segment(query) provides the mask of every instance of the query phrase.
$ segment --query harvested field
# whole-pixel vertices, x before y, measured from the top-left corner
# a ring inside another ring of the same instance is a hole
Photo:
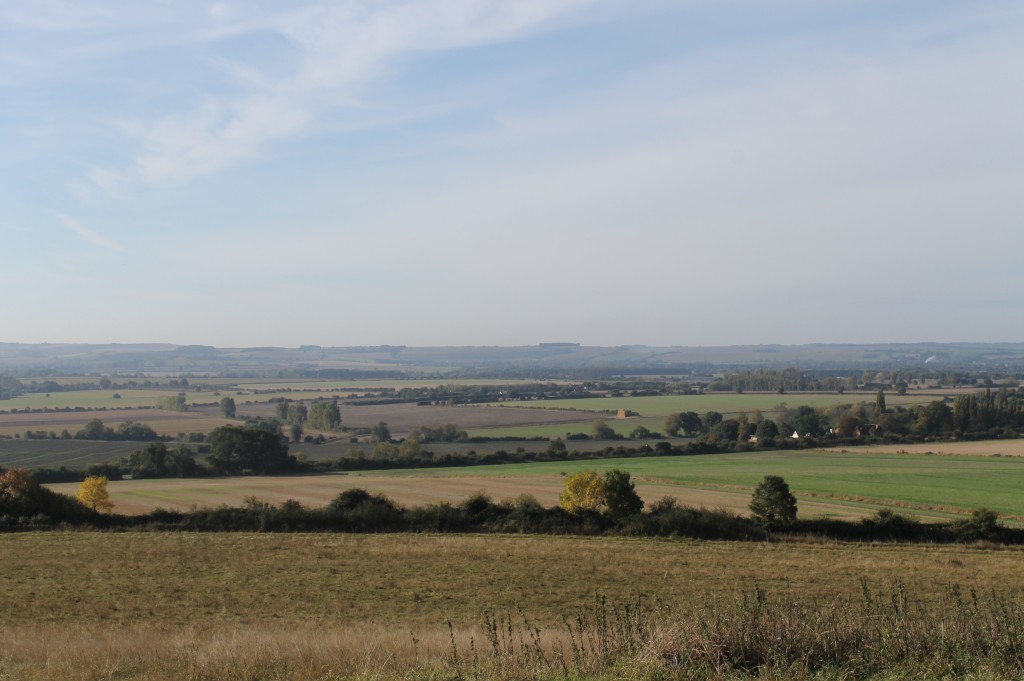
[[[113,679],[155,681],[245,679],[308,681],[334,679],[573,679],[762,678],[745,660],[770,660],[772,679],[883,678],[867,670],[910,669],[907,676],[884,674],[884,678],[925,678],[922,671],[940,669],[934,678],[1018,678],[1021,583],[1016,577],[1022,551],[923,546],[742,543],[604,538],[505,536],[97,533],[48,533],[0,535],[0,677],[30,681]],[[825,648],[845,651],[808,671],[785,662]],[[946,656],[921,658],[916,651],[928,648]]]
[[[25,468],[29,469],[66,467],[75,470],[83,470],[91,464],[100,464],[115,461],[138,449],[145,447],[147,443],[133,442],[112,442],[65,440],[20,440],[0,439],[0,468]]]
[[[89,411],[0,414],[0,435],[22,435],[27,431],[52,431],[59,435],[64,428],[73,434],[93,419],[100,419],[106,426],[116,429],[122,422],[131,421],[148,425],[159,434],[175,437],[180,433],[205,432],[232,422],[220,416],[219,410],[214,407],[201,407],[185,412],[168,411],[157,409],[114,409]]]
[[[78,533],[44,532],[0,535],[0,621],[5,627],[17,624],[116,625],[254,624],[390,624],[406,627],[443,625],[446,618],[461,626],[478,622],[483,611],[521,606],[543,624],[559,624],[560,616],[592,601],[596,593],[623,600],[641,592],[677,605],[696,604],[715,596],[732,597],[756,584],[775,592],[815,595],[859,593],[861,577],[878,586],[898,577],[912,590],[936,595],[937,586],[958,582],[982,591],[995,587],[1018,594],[1024,593],[1018,574],[1024,550],[979,550],[971,547],[889,546],[745,543],[544,536],[278,534]]]
[[[453,423],[466,430],[489,426],[522,426],[563,423],[567,425],[566,431],[579,432],[581,422],[585,424],[584,431],[589,432],[589,423],[595,418],[593,414],[541,409],[510,409],[482,406],[418,406],[413,403],[356,406],[344,405],[340,407],[343,426],[350,428],[370,428],[382,420],[388,424],[392,433],[399,437],[419,426],[433,427]],[[239,403],[238,411],[239,416],[273,416],[274,404],[243,404]]]

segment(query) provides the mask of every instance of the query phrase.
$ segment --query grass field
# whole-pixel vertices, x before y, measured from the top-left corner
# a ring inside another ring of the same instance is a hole
[[[831,393],[742,393],[710,393],[702,395],[687,395],[628,397],[611,397],[495,403],[506,408],[525,408],[562,409],[614,414],[618,409],[627,409],[645,417],[664,417],[669,414],[691,411],[701,414],[715,410],[725,415],[733,415],[743,411],[750,414],[759,409],[766,414],[777,411],[781,402],[790,407],[805,405],[820,408],[841,404],[865,402],[873,405],[875,393]],[[929,391],[904,395],[886,394],[886,402],[889,407],[900,405],[923,404],[942,398],[943,394]]]
[[[937,520],[969,514],[973,509],[985,507],[995,510],[1012,522],[1024,522],[1024,459],[1011,457],[937,456],[800,451],[638,458],[374,472],[309,476],[224,478],[196,480],[145,480],[110,482],[110,494],[120,512],[139,513],[158,507],[185,509],[192,505],[237,505],[249,494],[274,503],[294,498],[309,506],[322,506],[343,489],[362,487],[389,495],[402,503],[416,505],[441,501],[458,501],[480,489],[499,499],[530,493],[549,506],[555,503],[564,483],[563,475],[586,469],[602,471],[615,467],[630,471],[637,483],[637,490],[647,502],[670,495],[689,505],[724,508],[746,514],[752,489],[766,475],[783,475],[798,498],[801,517],[857,518],[869,515],[881,508],[896,508],[926,520]],[[61,492],[74,493],[76,484],[57,484],[50,486]]]
[[[0,402],[0,410],[9,411],[13,409],[21,410],[28,409],[60,409],[80,407],[86,409],[112,409],[136,407],[151,407],[156,405],[160,398],[178,395],[180,391],[176,387],[163,390],[147,389],[127,389],[89,390],[58,392],[48,394],[32,393],[16,397]],[[216,401],[207,393],[186,393],[186,400],[192,402],[195,395],[204,395],[206,401]],[[116,394],[120,395],[119,399],[112,396]]]

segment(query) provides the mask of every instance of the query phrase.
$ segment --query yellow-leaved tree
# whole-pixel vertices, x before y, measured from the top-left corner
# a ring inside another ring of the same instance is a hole
[[[568,477],[565,482],[565,487],[559,498],[560,506],[571,513],[594,512],[599,511],[606,504],[605,482],[602,476],[593,471],[582,471]]]
[[[114,505],[110,499],[107,487],[108,479],[106,476],[88,476],[82,483],[77,493],[77,499],[94,511],[111,511]]]

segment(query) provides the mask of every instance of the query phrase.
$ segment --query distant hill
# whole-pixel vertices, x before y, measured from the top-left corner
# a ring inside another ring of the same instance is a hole
[[[497,347],[454,346],[448,347],[379,346],[365,347],[324,347],[307,345],[296,348],[257,347],[251,348],[218,348],[200,345],[140,344],[35,344],[0,343],[0,371],[11,373],[85,373],[180,373],[266,376],[278,374],[343,377],[419,375],[425,376],[522,374],[539,377],[563,373],[605,375],[617,373],[656,374],[690,373],[724,369],[797,367],[805,370],[912,369],[959,370],[1013,372],[1024,371],[1024,343],[811,344],[807,345],[757,345],[710,347],[660,347],[636,345],[605,347],[559,342],[529,346]]]

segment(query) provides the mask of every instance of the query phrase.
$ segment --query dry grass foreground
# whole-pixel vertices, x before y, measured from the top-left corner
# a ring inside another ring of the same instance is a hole
[[[1018,578],[1021,550],[959,547],[770,544],[531,536],[154,534],[56,533],[0,535],[0,679],[244,679],[413,678],[400,670],[419,669],[448,655],[453,637],[464,657],[485,646],[490,633],[483,619],[487,610],[526,618],[549,635],[565,629],[562,619],[593,603],[596,593],[622,603],[643,592],[649,600],[680,608],[708,606],[709,601],[737,602],[757,586],[773,593],[809,599],[858,598],[862,577],[878,588],[899,577],[910,592],[937,599],[952,582],[984,592],[993,589],[1019,597],[1024,586]]]

